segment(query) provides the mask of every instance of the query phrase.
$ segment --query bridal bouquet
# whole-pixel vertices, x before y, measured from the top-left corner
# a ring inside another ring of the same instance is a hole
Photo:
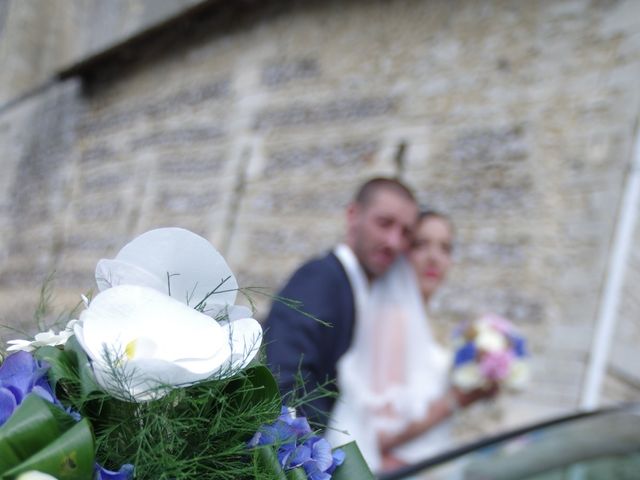
[[[366,475],[366,466],[349,462],[353,446],[333,452],[309,430],[299,431],[295,438],[259,438],[282,414],[281,397],[271,372],[256,359],[262,340],[262,329],[248,308],[234,304],[239,285],[222,256],[203,238],[183,229],[170,228],[148,231],[125,246],[114,259],[101,259],[95,271],[99,294],[85,301],[86,309],[57,334],[53,329],[37,334],[33,340],[9,340],[7,354],[0,365],[0,479],[116,480],[137,479],[275,479],[296,478],[316,480],[339,479],[354,467]],[[288,454],[284,460],[279,451],[284,447]],[[298,426],[303,421],[289,421]]]
[[[530,373],[527,361],[526,341],[518,332],[511,322],[494,314],[487,314],[470,323],[458,328],[454,334],[455,355],[453,365],[452,384],[464,391],[469,391],[480,388],[489,388],[492,384],[511,390],[523,390],[528,382]]]

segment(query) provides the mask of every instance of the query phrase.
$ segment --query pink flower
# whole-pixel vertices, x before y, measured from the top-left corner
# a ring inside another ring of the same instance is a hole
[[[506,378],[509,374],[511,365],[514,359],[513,353],[509,351],[497,351],[488,353],[480,358],[480,369],[484,377],[491,381],[500,381]]]
[[[506,335],[512,332],[514,329],[513,325],[506,319],[496,314],[490,313],[482,316],[479,320],[480,323],[485,323],[485,324]]]

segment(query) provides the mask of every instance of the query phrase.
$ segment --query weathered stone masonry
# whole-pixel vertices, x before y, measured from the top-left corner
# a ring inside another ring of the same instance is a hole
[[[178,225],[204,235],[221,249],[244,284],[276,289],[298,263],[341,239],[344,206],[359,182],[375,174],[399,174],[415,188],[422,203],[448,212],[457,224],[456,269],[431,309],[440,335],[445,339],[454,323],[490,309],[516,321],[530,338],[535,373],[530,393],[502,400],[485,425],[461,417],[462,433],[525,422],[577,406],[625,179],[628,175],[640,108],[640,6],[636,1],[554,1],[378,0],[227,2],[210,1],[78,0],[56,3],[39,0],[0,1],[0,146],[0,317],[2,322],[28,327],[40,284],[55,269],[57,306],[74,305],[79,294],[93,287],[92,272],[98,258],[112,255],[130,238],[152,227]],[[640,341],[638,255],[634,250],[628,264],[616,340],[605,391],[607,402],[635,398],[640,379],[636,344]],[[259,315],[264,315],[267,301],[258,298]]]

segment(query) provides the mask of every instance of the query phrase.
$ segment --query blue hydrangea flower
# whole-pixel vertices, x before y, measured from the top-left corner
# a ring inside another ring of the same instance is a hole
[[[290,442],[295,442],[297,437],[296,432],[293,427],[278,419],[274,424],[261,426],[259,430],[254,435],[252,439],[247,443],[250,448],[258,446],[277,444],[284,444]]]
[[[457,350],[455,354],[454,365],[457,366],[474,360],[477,353],[475,344],[472,342],[467,342],[464,346]]]
[[[33,393],[52,403],[58,403],[47,379],[48,363],[36,360],[30,353],[20,351],[7,357],[0,367],[0,425],[4,424],[28,394]]]
[[[14,411],[29,394],[33,393],[65,410],[69,415],[77,421],[81,418],[79,414],[70,408],[65,408],[56,398],[48,380],[47,373],[50,367],[46,362],[37,360],[29,353],[25,351],[19,351],[7,357],[0,367],[0,425],[4,424]],[[110,471],[97,464],[95,466],[96,480],[129,480],[133,478],[133,466],[129,464],[123,465],[119,471]]]
[[[277,453],[278,461],[280,465],[283,469],[287,468],[286,466],[292,462],[292,457],[295,452],[297,448],[296,445],[296,441],[284,444],[279,447]]]
[[[305,417],[295,417],[291,411],[286,407],[282,407],[281,414],[278,419],[291,427],[297,436],[297,437],[301,437],[306,435],[310,435],[312,431],[308,422]]]
[[[129,464],[124,465],[117,471],[111,471],[104,468],[97,464],[96,463],[95,470],[96,476],[96,480],[129,480],[133,478],[134,469],[133,465]]]
[[[343,464],[346,457],[346,455],[342,449],[335,449],[332,453],[332,465],[327,469],[326,473],[333,474],[337,467]]]
[[[520,358],[527,356],[526,342],[524,338],[514,335],[512,335],[510,339],[513,346],[513,350],[516,356]]]
[[[304,442],[303,447],[310,453],[301,465],[311,480],[321,480],[330,479],[331,475],[327,472],[331,467],[333,463],[333,458],[330,444],[323,438],[314,435]]]
[[[330,444],[323,438],[313,434],[306,417],[296,417],[284,406],[280,416],[273,425],[263,425],[248,443],[249,448],[265,445],[278,445],[277,457],[284,471],[302,467],[310,480],[329,480],[336,468],[344,462],[345,456],[344,452],[338,449],[332,452]]]

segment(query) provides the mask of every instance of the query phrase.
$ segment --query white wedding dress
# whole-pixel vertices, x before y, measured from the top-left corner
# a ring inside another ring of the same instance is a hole
[[[340,395],[334,407],[326,437],[334,447],[355,440],[372,470],[377,471],[382,465],[377,443],[378,432],[398,433],[410,422],[424,418],[427,414],[430,403],[442,396],[448,387],[450,356],[434,339],[424,308],[414,271],[405,257],[398,259],[387,273],[368,286],[363,271],[348,247],[341,246],[336,249],[336,253],[346,269],[356,298],[356,322],[352,345],[338,362],[338,383]],[[449,422],[445,421],[412,441],[394,450],[393,455],[408,463],[414,463],[445,449],[451,442]]]

